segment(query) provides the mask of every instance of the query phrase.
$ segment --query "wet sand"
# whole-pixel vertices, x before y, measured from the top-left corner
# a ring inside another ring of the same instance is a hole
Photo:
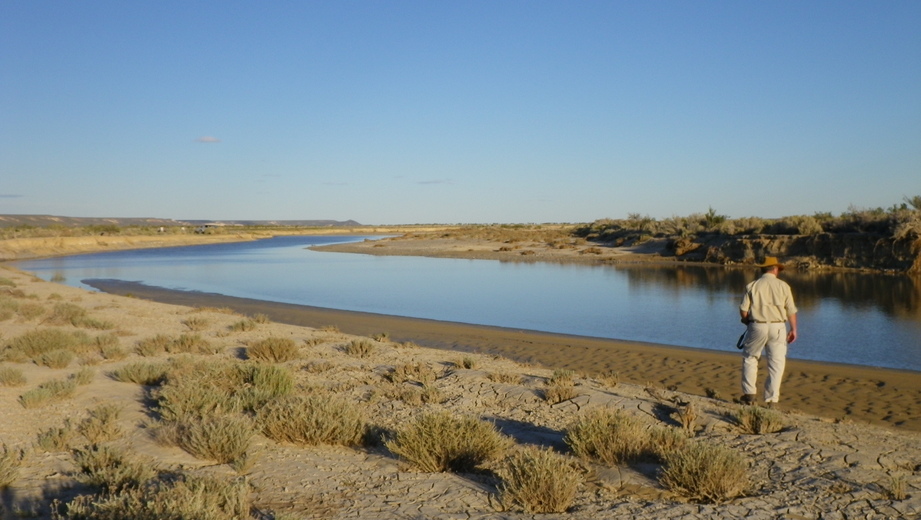
[[[729,401],[739,396],[740,354],[654,344],[566,335],[329,309],[232,297],[216,294],[167,290],[130,282],[112,281],[94,281],[91,285],[105,292],[185,306],[227,308],[248,315],[265,314],[275,322],[318,328],[334,326],[344,333],[365,336],[386,333],[391,341],[415,343],[422,346],[455,351],[491,354],[546,367],[571,369],[589,375],[616,372],[621,381],[698,395],[709,395]],[[783,384],[781,403],[784,410],[819,416],[832,420],[852,420],[921,432],[921,373],[789,359]],[[761,383],[765,374],[762,360]]]

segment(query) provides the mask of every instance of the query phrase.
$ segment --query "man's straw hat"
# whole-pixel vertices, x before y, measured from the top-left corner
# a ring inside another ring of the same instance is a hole
[[[779,262],[777,257],[767,256],[762,264],[756,264],[756,267],[763,268],[767,268],[777,266],[780,270],[784,270],[784,265]]]

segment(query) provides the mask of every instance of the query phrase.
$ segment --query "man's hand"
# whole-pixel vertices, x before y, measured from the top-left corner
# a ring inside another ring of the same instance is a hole
[[[794,343],[797,337],[797,332],[794,330],[792,330],[788,332],[787,337],[787,343],[790,344]]]

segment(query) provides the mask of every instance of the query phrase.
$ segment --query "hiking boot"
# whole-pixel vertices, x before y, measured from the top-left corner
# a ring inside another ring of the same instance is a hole
[[[775,402],[765,402],[765,407],[772,410],[779,410],[780,408],[779,403]]]
[[[755,403],[756,401],[756,394],[744,394],[740,399],[741,404],[751,405]]]

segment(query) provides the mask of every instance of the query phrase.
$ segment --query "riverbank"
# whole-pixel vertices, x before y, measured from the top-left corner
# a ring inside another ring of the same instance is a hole
[[[732,417],[740,408],[725,396],[710,398],[683,392],[691,380],[725,376],[731,381],[738,368],[730,356],[692,350],[308,308],[194,293],[142,293],[138,286],[120,286],[129,297],[48,283],[6,266],[0,266],[4,351],[23,335],[50,328],[92,340],[72,361],[55,368],[27,360],[2,360],[0,366],[22,374],[22,382],[0,385],[0,443],[12,450],[26,449],[17,475],[0,495],[0,508],[5,515],[50,520],[53,499],[66,503],[94,489],[81,481],[71,450],[88,446],[87,420],[105,406],[117,408],[112,437],[101,444],[168,475],[205,476],[233,481],[245,475],[252,518],[287,517],[306,519],[382,519],[400,518],[533,520],[534,515],[501,506],[501,488],[493,473],[430,473],[417,470],[379,444],[360,448],[294,445],[255,434],[245,466],[237,469],[191,453],[154,435],[158,422],[154,408],[157,387],[119,381],[115,374],[126,366],[195,358],[210,366],[255,364],[250,349],[265,339],[284,338],[297,347],[290,360],[269,362],[290,374],[299,396],[327,392],[361,407],[363,419],[381,432],[391,432],[432,411],[481,418],[493,424],[519,448],[530,445],[551,447],[579,467],[580,481],[568,511],[545,518],[583,520],[721,518],[823,518],[831,514],[865,518],[917,518],[921,511],[921,429],[909,416],[918,417],[917,374],[793,363],[780,416],[780,432],[753,436],[744,432]],[[647,462],[611,466],[575,459],[564,440],[567,429],[583,413],[600,408],[621,410],[646,424],[681,429],[677,408],[692,405],[697,413],[686,430],[696,441],[739,452],[749,466],[743,496],[718,504],[697,504],[657,481],[658,464]],[[24,406],[25,396],[47,382],[80,380],[71,394],[45,404]],[[572,396],[559,402],[548,401],[547,387],[555,372],[543,363],[576,369]],[[197,337],[198,354],[155,352],[150,345],[184,337]],[[38,446],[38,435],[53,431],[70,432],[62,447]],[[54,323],[58,306],[86,311],[84,321]],[[842,412],[823,417],[804,412],[801,407],[838,402]],[[411,369],[431,376],[424,385],[394,378],[394,373]],[[349,344],[368,343],[367,355],[349,355]],[[531,359],[531,363],[516,363],[500,352]],[[788,394],[791,387],[803,390],[800,399]],[[181,305],[152,301],[176,297]],[[592,373],[614,369],[619,377]],[[442,347],[428,349],[413,339]]]
[[[729,404],[738,396],[741,361],[739,354],[675,346],[567,335],[330,309],[280,303],[198,292],[177,291],[118,281],[95,281],[91,284],[104,292],[193,307],[227,308],[246,315],[263,314],[278,322],[315,328],[333,326],[345,333],[363,336],[386,334],[392,341],[413,343],[442,350],[493,355],[550,369],[569,369],[594,378],[615,372],[621,381],[702,396],[710,395]],[[858,421],[921,432],[921,373],[789,359],[782,389],[783,406],[787,409],[828,419]],[[767,373],[762,365],[761,380]]]

